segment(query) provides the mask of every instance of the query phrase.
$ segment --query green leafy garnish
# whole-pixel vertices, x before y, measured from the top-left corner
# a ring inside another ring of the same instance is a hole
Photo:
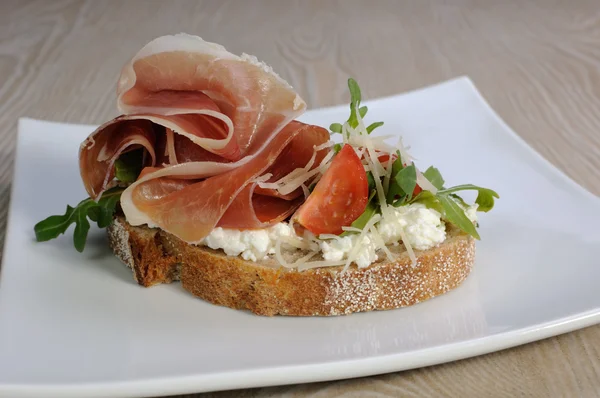
[[[397,159],[393,162],[392,166],[392,170],[390,182],[386,196],[386,202],[389,204],[393,204],[396,197],[404,194],[402,190],[398,184],[395,178],[398,174],[404,167],[399,152]]]
[[[97,223],[100,228],[105,228],[111,223],[116,207],[124,188],[116,187],[104,192],[98,203],[89,198],[82,201],[75,207],[67,206],[65,214],[61,215],[53,215],[37,223],[34,227],[35,235],[38,242],[48,241],[57,237],[61,234],[65,233],[71,224],[75,223],[75,228],[73,238],[74,245],[77,251],[81,252],[84,250],[90,225],[88,218],[92,221]]]
[[[374,190],[376,193],[376,186],[375,181],[373,175],[371,171],[366,172],[367,178],[369,192],[373,192]]]
[[[448,195],[453,198],[455,200],[461,205],[465,208],[468,208],[469,206],[470,205],[466,203],[463,198],[456,194],[451,193],[451,194]]]
[[[476,186],[471,184],[467,184],[439,190],[435,195],[428,191],[423,191],[409,202],[412,203],[422,203],[427,207],[435,210],[442,214],[442,217],[465,232],[478,239],[480,238],[475,227],[465,214],[465,210],[469,205],[459,196],[455,192],[467,190],[475,190],[479,192],[476,201],[478,205],[477,211],[487,212],[493,208],[494,204],[494,198],[499,198],[499,195],[493,190]],[[438,181],[439,184],[443,184],[443,178],[441,183]]]
[[[448,194],[438,193],[436,196],[443,209],[443,213],[442,214],[446,220],[453,224],[465,232],[477,239],[481,239],[472,221],[467,217],[463,208],[452,198]]]
[[[360,117],[363,118],[365,117],[368,110],[367,106],[362,106],[364,107],[360,107],[359,110]]]
[[[391,173],[380,177],[380,181],[383,186],[386,206],[398,207],[415,203],[420,203],[431,209],[436,210],[446,222],[454,225],[466,233],[478,239],[479,235],[475,225],[467,216],[467,211],[470,206],[456,193],[467,190],[474,190],[478,192],[475,202],[478,206],[477,210],[485,212],[493,209],[495,198],[500,198],[495,191],[470,184],[457,186],[449,188],[444,187],[445,181],[438,169],[431,166],[422,175],[438,190],[435,194],[430,191],[422,190],[416,195],[413,195],[417,187],[417,169],[413,162],[403,162],[400,151],[396,151],[397,158],[393,161]],[[359,122],[359,117],[364,119],[369,109],[365,106],[361,106],[362,94],[356,81],[350,77],[348,84],[350,95],[350,115],[346,123],[334,123],[330,125],[330,132],[343,134],[347,128],[357,129]],[[375,198],[377,195],[376,182],[372,172],[367,170],[367,178],[370,195],[366,209],[352,224],[353,228],[362,229],[375,214],[382,214],[381,203],[381,198]],[[383,122],[375,122],[366,127],[367,134],[371,134],[373,130],[383,125]],[[342,144],[336,144],[333,149],[337,152],[342,148]],[[389,184],[383,184],[385,178],[389,178]],[[353,232],[345,232],[341,235],[346,235]]]
[[[416,167],[412,164],[408,166],[401,169],[394,177],[394,179],[405,195],[411,196],[416,186]]]
[[[357,83],[354,79],[350,78],[348,80],[348,85],[351,97],[350,110],[350,116],[347,122],[352,128],[356,128],[358,126],[357,109],[359,108],[361,100],[361,91]],[[363,112],[360,116],[366,115],[367,108],[365,107]]]
[[[494,206],[494,198],[499,198],[499,194],[490,189],[486,188],[479,187],[471,184],[464,184],[440,191],[437,193],[452,193],[460,191],[469,190],[473,190],[478,191],[478,195],[475,201],[476,204],[478,204],[478,211],[487,212],[491,210]]]
[[[438,211],[441,215],[443,212],[443,208],[440,202],[436,196],[432,192],[428,191],[422,191],[416,196],[412,199],[410,203],[420,203],[424,205],[428,208]]]
[[[379,206],[371,200],[376,196],[376,190],[372,190],[369,197],[367,205],[365,210],[351,225],[351,227],[359,229],[363,229],[371,218],[378,212]],[[350,232],[344,232],[339,236],[346,236],[352,233]]]
[[[332,123],[329,128],[332,133],[336,133],[341,134],[342,132],[342,125],[339,123]]]
[[[346,123],[351,127],[356,129],[358,126],[358,120],[357,111],[361,119],[365,117],[368,111],[367,106],[360,106],[362,97],[360,88],[355,80],[349,77],[348,81],[348,85],[351,97],[350,108],[350,116]],[[343,125],[339,123],[332,123],[329,128],[332,134],[342,134],[343,130]],[[383,125],[383,122],[375,122],[366,127],[367,133],[370,134],[374,129]],[[339,149],[334,148],[337,152]]]
[[[384,122],[377,122],[370,124],[366,129],[368,134],[372,134],[371,133],[374,129],[383,125],[384,125]]]
[[[443,188],[443,186],[445,182],[438,169],[432,166],[430,166],[423,174],[438,190]]]
[[[83,200],[75,207],[67,206],[65,214],[50,216],[33,226],[37,242],[47,241],[56,238],[67,231],[71,224],[75,224],[73,239],[76,250],[80,252],[84,250],[88,233],[90,228],[90,221],[95,222],[99,228],[107,228],[111,223],[122,193],[126,189],[120,185],[105,191],[97,202],[89,198]],[[129,184],[136,181],[143,167],[144,159],[144,149],[137,149],[122,154],[115,162],[114,167],[115,177],[118,182]]]
[[[445,181],[438,169],[431,166],[422,175],[438,190],[435,194],[430,191],[422,190],[417,195],[413,195],[417,186],[417,169],[413,162],[408,162],[405,166],[400,151],[396,151],[397,158],[392,164],[391,174],[380,177],[380,181],[383,185],[384,178],[389,177],[389,184],[384,184],[385,205],[397,207],[414,203],[420,203],[431,209],[436,210],[446,222],[454,225],[479,240],[479,236],[475,224],[465,215],[470,206],[456,193],[465,190],[476,190],[478,194],[475,202],[478,206],[478,211],[487,212],[493,208],[495,198],[500,198],[495,191],[470,184],[457,186],[450,188],[444,188]],[[332,123],[330,129],[332,133],[343,133],[346,127],[357,129],[359,122],[359,117],[364,118],[368,111],[367,106],[361,106],[362,94],[356,81],[350,77],[348,84],[351,98],[350,103],[350,115],[346,123]],[[379,198],[372,200],[377,195],[376,182],[371,171],[367,170],[367,178],[369,189],[371,193],[366,209],[361,216],[352,223],[352,227],[362,229],[375,214],[382,212]],[[365,128],[370,135],[373,130],[381,126],[384,122],[375,122]],[[343,146],[337,143],[333,148],[337,153]],[[346,231],[343,235],[350,233]]]
[[[115,162],[115,176],[120,182],[131,183],[135,181],[141,172],[143,165],[143,149],[138,149],[122,154]]]

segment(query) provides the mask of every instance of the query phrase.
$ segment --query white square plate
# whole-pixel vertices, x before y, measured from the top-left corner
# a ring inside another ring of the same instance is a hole
[[[468,182],[497,189],[501,197],[493,211],[480,217],[482,242],[478,242],[476,268],[461,287],[445,295],[405,309],[329,318],[267,318],[208,304],[187,294],[178,283],[146,289],[135,284],[129,271],[111,255],[103,232],[93,229],[84,254],[74,251],[70,236],[46,243],[35,243],[32,227],[36,222],[85,197],[77,167],[78,145],[94,127],[25,120],[20,121],[16,165],[0,290],[0,394],[17,397],[149,396],[317,381],[370,375],[429,365],[495,351],[594,324],[600,319],[600,295],[597,285],[600,278],[600,200],[580,187],[529,148],[489,107],[466,77],[410,93],[369,102],[369,121],[386,121],[379,134],[402,134],[423,168],[433,164],[441,169],[449,185]],[[302,120],[321,125],[347,119],[348,106],[309,111]]]

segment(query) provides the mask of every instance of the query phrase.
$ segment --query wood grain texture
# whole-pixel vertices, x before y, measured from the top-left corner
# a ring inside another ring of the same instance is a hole
[[[0,238],[3,242],[18,118],[22,116],[61,121],[98,124],[116,115],[114,88],[121,65],[139,48],[156,36],[183,31],[223,44],[233,52],[254,54],[274,67],[314,107],[345,102],[347,76],[357,77],[367,97],[389,95],[465,74],[470,76],[499,114],[533,147],[591,192],[600,195],[600,4],[597,0],[465,1],[276,1],[42,1],[4,0],[0,4]],[[443,365],[399,373],[345,381],[193,395],[185,397],[286,397],[485,396],[599,396],[600,388],[600,325],[572,333],[497,353]]]

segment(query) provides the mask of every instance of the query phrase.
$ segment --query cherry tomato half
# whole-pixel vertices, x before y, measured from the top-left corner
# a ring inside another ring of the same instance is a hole
[[[323,234],[339,234],[343,232],[342,227],[348,226],[364,212],[368,201],[368,185],[366,173],[363,165],[353,148],[349,145],[345,145],[335,157],[327,170],[305,202],[296,213],[295,221],[316,235]]]

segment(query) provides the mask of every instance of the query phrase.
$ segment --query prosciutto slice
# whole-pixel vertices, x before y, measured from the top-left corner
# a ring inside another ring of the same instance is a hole
[[[118,107],[123,114],[101,126],[82,143],[80,151],[80,171],[89,196],[97,200],[114,178],[114,162],[125,152],[138,149],[144,150],[144,170],[138,179],[121,194],[121,205],[129,224],[157,226],[190,243],[201,241],[215,226],[235,228],[262,228],[282,220],[291,215],[303,200],[301,189],[284,196],[272,190],[259,188],[254,180],[268,173],[273,181],[308,163],[316,148],[328,140],[329,134],[325,129],[292,120],[304,112],[306,105],[290,86],[265,65],[249,55],[237,56],[228,52],[221,46],[206,42],[196,36],[181,35],[159,37],[146,45],[123,68],[118,84]],[[327,150],[317,152],[317,164]]]

